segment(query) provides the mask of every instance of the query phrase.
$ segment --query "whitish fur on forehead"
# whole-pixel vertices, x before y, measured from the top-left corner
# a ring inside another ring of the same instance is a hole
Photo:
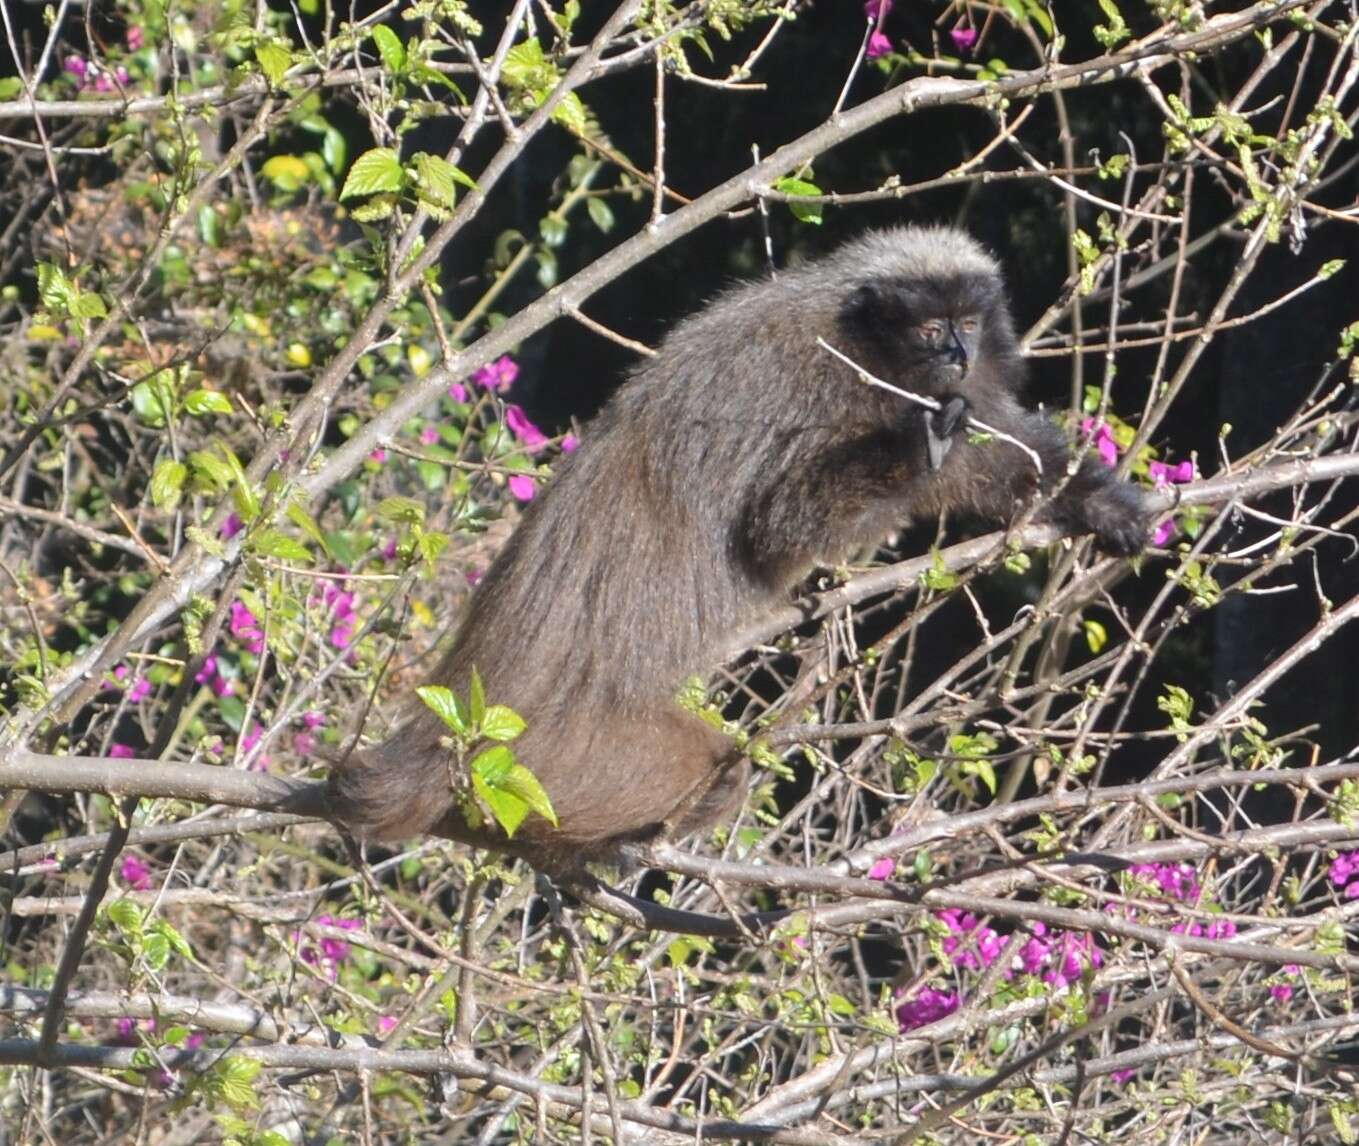
[[[908,278],[936,278],[962,274],[997,275],[1000,270],[999,263],[974,239],[962,230],[947,226],[920,227],[912,225],[870,232],[848,243],[832,256],[848,271],[857,266],[859,273],[886,274]]]

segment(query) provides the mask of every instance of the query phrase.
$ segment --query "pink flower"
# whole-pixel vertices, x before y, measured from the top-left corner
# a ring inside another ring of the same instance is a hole
[[[1186,460],[1174,466],[1157,461],[1150,462],[1148,467],[1149,475],[1158,486],[1191,482],[1196,478],[1193,460]]]
[[[184,1047],[189,1050],[196,1050],[202,1047],[206,1043],[207,1033],[201,1030],[190,1033],[185,1040]]]
[[[303,732],[293,735],[293,746],[295,754],[303,757],[311,755],[315,751],[317,744],[316,738],[311,733]]]
[[[526,474],[513,474],[508,480],[508,485],[511,493],[519,502],[528,502],[535,496],[536,488],[533,478]]]
[[[893,52],[892,44],[889,38],[879,30],[875,30],[870,34],[866,49],[866,59],[876,59]]]
[[[244,524],[241,518],[233,511],[223,523],[220,532],[223,539],[230,540],[242,531]]]
[[[563,437],[560,447],[563,453],[568,454],[572,453],[580,446],[580,440],[575,434],[569,433]]]
[[[77,55],[71,55],[66,58],[63,64],[63,70],[82,82],[86,79],[89,69],[88,63],[81,57]]]
[[[546,444],[548,438],[538,427],[529,420],[521,407],[512,404],[506,406],[505,423],[512,433],[530,450],[534,450]]]
[[[885,881],[890,879],[895,871],[895,861],[890,857],[884,857],[876,861],[867,873],[867,878],[871,880]]]
[[[139,26],[133,25],[128,28],[125,35],[125,42],[128,50],[135,52],[141,49],[144,44],[144,36],[143,29]]]
[[[1152,543],[1158,547],[1162,547],[1177,533],[1177,526],[1172,516],[1157,525],[1153,532]]]
[[[957,51],[962,55],[970,54],[976,43],[978,34],[975,28],[960,24],[950,30],[950,36]]]
[[[1294,989],[1292,986],[1285,984],[1275,984],[1269,988],[1270,995],[1276,1001],[1282,1003],[1289,1001],[1293,995]]]
[[[336,977],[339,965],[346,959],[351,949],[348,943],[338,938],[324,937],[319,942],[319,948],[305,941],[301,930],[293,933],[294,941],[299,944],[299,956],[303,962],[317,966],[332,979]],[[316,917],[315,924],[347,930],[358,930],[362,925],[360,920],[335,917],[327,913]]]
[[[386,542],[379,551],[381,556],[388,561],[392,561],[396,559],[398,552],[398,543],[397,538],[393,537]]]
[[[378,447],[371,452],[367,459],[375,463],[380,464],[385,462],[387,458],[386,448]]]
[[[137,703],[149,696],[153,690],[150,681],[144,677],[138,677],[126,693],[129,702]]]
[[[518,377],[519,367],[508,354],[478,369],[471,377],[471,381],[482,388],[500,393],[506,392]]]
[[[476,568],[469,570],[466,574],[466,579],[469,586],[476,586],[482,579],[485,572],[481,569]]]
[[[354,607],[356,594],[344,588],[342,584],[327,582],[322,594],[323,604],[332,610],[335,622],[331,630],[330,639],[334,648],[347,649],[352,642],[358,620]]]
[[[431,423],[425,425],[420,432],[419,439],[422,444],[427,445],[432,445],[436,443],[440,440],[440,433],[438,427]]]
[[[325,724],[326,718],[324,714],[316,711],[309,711],[302,714],[301,719],[305,728],[309,731],[313,730]]]
[[[932,1023],[956,1011],[960,1004],[960,995],[952,992],[942,992],[930,987],[924,987],[914,999],[899,1004],[895,1009],[895,1014],[900,1030],[904,1033]]]
[[[123,87],[126,87],[130,81],[130,76],[126,68],[119,64],[115,69],[114,75],[118,84]]]
[[[1129,869],[1131,875],[1140,880],[1157,886],[1163,895],[1175,900],[1197,902],[1201,891],[1196,871],[1190,864],[1136,864]]]
[[[239,640],[249,652],[258,654],[264,647],[264,637],[259,625],[259,621],[248,607],[238,600],[232,603],[229,625],[231,634]]]
[[[1329,881],[1338,888],[1344,887],[1359,870],[1359,850],[1343,853],[1339,853],[1332,862],[1329,869]]]
[[[377,1021],[377,1031],[379,1035],[386,1035],[397,1026],[398,1021],[394,1016],[386,1015],[380,1015]]]
[[[1084,439],[1093,442],[1102,460],[1111,467],[1116,465],[1119,451],[1110,426],[1103,421],[1087,417],[1081,422],[1081,431]]]
[[[449,396],[459,403],[465,403],[468,399],[468,392],[466,386],[461,383],[455,382],[449,386],[448,391]]]
[[[137,754],[133,748],[127,745],[117,742],[111,743],[107,754],[108,758],[135,758]]]
[[[1136,1070],[1131,1068],[1113,1071],[1109,1076],[1112,1082],[1117,1085],[1123,1085],[1135,1076]]]
[[[153,884],[149,867],[139,858],[132,854],[126,854],[121,858],[119,873],[120,878],[123,883],[134,890],[149,890]]]
[[[248,754],[259,744],[264,730],[260,722],[254,722],[253,727],[241,737],[240,746],[243,754]]]
[[[894,5],[894,0],[865,0],[863,7],[867,19],[878,23],[889,15]]]

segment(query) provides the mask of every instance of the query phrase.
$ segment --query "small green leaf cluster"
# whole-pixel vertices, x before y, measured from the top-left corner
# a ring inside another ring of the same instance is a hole
[[[452,757],[450,775],[470,826],[479,827],[488,814],[511,838],[531,811],[557,825],[557,819],[549,797],[533,773],[520,763],[508,744],[520,736],[527,725],[520,716],[504,705],[488,705],[479,674],[473,669],[469,695],[466,702],[446,686],[423,686],[416,689],[418,696],[443,722],[451,734],[443,740]],[[480,742],[492,741],[491,746],[477,750]],[[470,793],[463,779],[470,778]]]

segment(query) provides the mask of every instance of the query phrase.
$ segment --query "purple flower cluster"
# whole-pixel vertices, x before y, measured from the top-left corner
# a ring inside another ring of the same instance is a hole
[[[303,962],[316,967],[332,980],[337,977],[339,966],[349,955],[350,943],[338,938],[324,937],[319,940],[319,946],[308,941],[300,930],[293,933],[293,940],[298,946],[298,953]],[[358,920],[324,914],[316,917],[314,921],[318,925],[334,927],[346,931],[360,930],[363,924]]]
[[[118,742],[112,742],[107,753],[108,758],[121,758],[125,759],[130,758],[135,758],[137,754],[135,749],[125,744]]]
[[[119,869],[120,880],[128,887],[134,890],[142,891],[149,890],[153,885],[151,870],[145,862],[134,854],[128,853],[121,858]]]
[[[914,997],[897,1005],[895,1009],[895,1015],[900,1030],[904,1033],[937,1021],[956,1011],[962,1002],[958,992],[945,992],[926,986],[916,993]]]
[[[130,671],[126,665],[120,664],[113,671],[111,675],[105,678],[104,682],[105,688],[116,689],[126,686],[126,699],[131,703],[137,703],[149,696],[154,689],[151,683],[146,677],[134,677],[128,686]]]
[[[1102,966],[1104,955],[1091,934],[1050,929],[1040,921],[1032,925],[1030,936],[1018,950],[1011,966],[1004,970],[1005,979],[1012,979],[1021,974],[1038,977],[1059,990],[1079,982],[1086,970]],[[956,907],[934,913],[934,917],[945,925],[947,933],[940,943],[955,969],[979,973],[990,967],[1001,957],[1006,945],[1006,939],[971,913]],[[904,1033],[956,1011],[961,1002],[961,994],[943,992],[927,987],[894,1009],[899,1027]]]
[[[201,668],[195,676],[195,682],[209,687],[218,698],[232,694],[234,687],[231,682],[219,671],[216,654],[212,654],[205,659]]]
[[[1134,865],[1128,870],[1134,878],[1156,887],[1164,897],[1179,901],[1196,903],[1201,894],[1197,871],[1190,864],[1159,864],[1151,863]]]
[[[91,60],[87,60],[78,55],[71,55],[66,58],[63,64],[64,71],[75,79],[80,90],[88,90],[104,93],[112,92],[116,89],[125,89],[130,82],[131,77],[125,67],[118,65],[110,71]]]
[[[313,711],[307,711],[301,718],[305,730],[293,735],[293,746],[297,756],[309,756],[316,750],[317,740],[314,734],[315,730],[326,723],[324,714]]]
[[[326,581],[321,596],[322,605],[331,611],[334,621],[329,638],[333,647],[346,650],[352,643],[358,620],[354,605],[357,598],[355,593],[347,589],[344,583]]]
[[[506,355],[480,368],[471,375],[471,382],[485,390],[503,394],[508,391],[519,375],[519,366],[510,356]]]
[[[1329,879],[1345,899],[1359,899],[1359,850],[1338,854],[1331,864],[1329,872]]]
[[[246,605],[239,600],[232,603],[230,614],[229,626],[232,636],[239,640],[249,652],[259,654],[264,648],[264,636],[258,619]]]
[[[1080,428],[1083,441],[1092,443],[1104,463],[1111,467],[1116,465],[1120,451],[1109,423],[1086,416],[1082,421]]]

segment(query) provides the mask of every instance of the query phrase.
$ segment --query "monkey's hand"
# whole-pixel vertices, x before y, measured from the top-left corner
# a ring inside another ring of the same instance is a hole
[[[953,395],[942,400],[940,410],[926,412],[924,416],[929,471],[938,472],[952,446],[955,434],[965,425],[970,409],[970,404],[963,396]]]
[[[1093,534],[1099,547],[1113,556],[1134,556],[1142,552],[1148,542],[1152,517],[1145,494],[1139,486],[1100,474],[1101,480],[1093,484],[1081,481],[1084,474],[1079,474],[1048,516],[1050,520],[1073,533],[1088,532]]]

